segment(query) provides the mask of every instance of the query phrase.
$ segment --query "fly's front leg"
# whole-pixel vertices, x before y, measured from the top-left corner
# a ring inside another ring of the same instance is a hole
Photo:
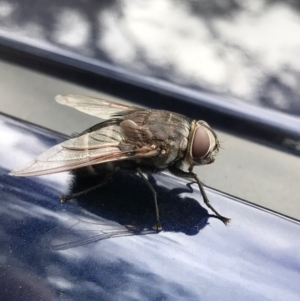
[[[230,219],[223,216],[218,213],[213,207],[210,203],[205,191],[202,183],[196,174],[189,170],[189,172],[185,172],[180,169],[179,169],[174,166],[170,167],[169,166],[169,171],[173,174],[179,177],[186,178],[193,178],[196,182],[197,183],[203,198],[204,202],[208,208],[209,208],[215,213],[217,218],[220,219],[226,226],[230,221]]]
[[[193,177],[196,181],[198,185],[202,195],[205,203],[217,216],[226,226],[230,221],[230,219],[223,216],[218,213],[213,207],[210,203],[205,191],[202,183],[196,174],[192,173],[191,173]]]
[[[89,188],[79,192],[68,195],[61,195],[60,198],[61,202],[63,203],[67,201],[68,200],[72,199],[77,198],[82,195],[94,190],[107,184],[108,182],[116,171],[116,168],[115,170],[108,172],[104,178],[100,183],[93,186]]]
[[[140,176],[144,181],[150,189],[152,191],[154,199],[155,207],[156,221],[153,227],[153,229],[157,231],[161,231],[162,229],[162,228],[159,216],[159,210],[157,200],[157,193],[151,184],[148,180],[144,175],[140,168],[137,168],[137,171]]]

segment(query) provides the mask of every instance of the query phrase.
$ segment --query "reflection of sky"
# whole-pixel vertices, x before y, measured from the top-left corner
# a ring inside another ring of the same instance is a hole
[[[54,33],[54,38],[58,43],[66,45],[72,47],[77,47],[86,46],[89,40],[90,36],[89,37],[90,29],[90,23],[87,21],[85,15],[76,10],[66,9],[61,11],[60,11],[56,17],[57,19],[56,26],[56,30]]]
[[[206,19],[190,13],[187,6],[181,5],[174,5],[174,1],[153,1],[148,3],[140,3],[124,2],[122,17],[110,10],[99,13],[99,18],[100,27],[105,29],[99,38],[98,43],[99,47],[106,52],[107,56],[118,64],[148,75],[153,75],[147,65],[153,65],[170,71],[162,75],[173,82],[185,85],[201,85],[207,88],[219,89],[249,99],[253,102],[258,95],[253,95],[253,91],[259,89],[267,73],[278,74],[287,86],[296,91],[298,86],[297,76],[281,70],[290,68],[300,70],[299,60],[294,62],[300,50],[300,41],[293,33],[300,32],[300,21],[299,16],[291,7],[281,4],[265,7],[263,15],[261,11],[263,5],[253,5],[263,1],[254,1],[245,5],[245,9],[238,13],[232,18],[215,18],[209,21],[210,28]],[[289,104],[286,97],[279,93],[273,93],[271,96],[276,106],[281,109],[288,109]],[[212,38],[211,26],[217,32],[218,38]],[[144,60],[141,59],[141,52]]]
[[[105,30],[98,43],[114,61],[132,67],[132,61],[140,62],[138,54],[142,52],[147,61],[158,66],[162,66],[166,69],[170,68],[170,73],[166,75],[169,80],[186,84],[204,84],[207,88],[211,86],[246,98],[253,97],[253,92],[268,73],[275,74],[283,72],[282,68],[300,69],[300,61],[295,59],[300,50],[300,39],[295,33],[300,32],[300,19],[297,11],[282,2],[276,5],[264,7],[263,1],[249,1],[244,4],[244,10],[237,11],[232,18],[216,17],[209,21],[196,15],[192,15],[186,5],[175,5],[173,1],[153,1],[138,4],[126,1],[123,8],[123,19],[112,11],[107,11],[98,15],[101,26]],[[298,82],[295,76],[289,74],[290,81],[283,76],[289,87],[295,89]],[[216,32],[217,38],[212,37],[211,26]],[[145,66],[137,65],[137,69],[145,69]],[[279,107],[285,105],[279,102]],[[253,3],[262,4],[257,6]]]
[[[1,1],[0,4],[0,17],[4,18],[9,16],[13,11],[14,9],[14,5],[10,3],[7,1]]]
[[[110,11],[99,14],[99,19],[102,27],[106,29],[101,37],[101,47],[109,54],[111,58],[120,63],[131,64],[131,59],[139,61],[139,57],[135,56],[138,51],[142,51],[147,60],[156,65],[168,67],[169,65],[173,67],[172,71],[169,75],[170,79],[177,77],[183,77],[190,82],[199,81],[220,85],[226,76],[224,63],[212,48],[208,29],[205,25],[204,20],[191,16],[185,7],[181,5],[175,6],[173,1],[151,1],[153,2],[141,3],[138,5],[127,2],[124,8],[124,16],[121,20],[121,25],[117,15]],[[172,14],[167,13],[172,9]],[[181,23],[179,20],[185,20]]]
[[[78,3],[71,7],[65,1],[59,2],[64,4],[59,7],[53,2],[43,5],[35,3],[36,13],[33,18],[27,18],[20,13],[25,9],[18,0],[14,4],[0,0],[0,34],[9,38],[17,37],[25,42],[75,58],[82,59],[105,68],[119,67],[117,71],[121,73],[126,71],[144,76],[143,80],[148,81],[147,76],[163,80],[196,90],[209,89],[244,99],[253,104],[259,104],[296,114],[300,112],[298,85],[300,81],[300,63],[298,56],[300,49],[300,17],[297,9],[287,2],[281,1],[272,4],[264,0],[239,1],[235,10],[229,7],[235,1],[228,1],[228,8],[224,4],[223,13],[217,13],[220,3],[211,3],[203,9],[199,3],[193,11],[193,1],[184,2],[168,0],[163,1],[157,0],[148,2],[126,1],[117,1],[110,4],[100,5],[95,1],[87,0],[85,5]],[[74,53],[62,52],[52,46],[59,46]],[[39,12],[49,18],[39,17]],[[86,58],[78,58],[78,54],[84,55]],[[110,63],[109,67],[101,64]],[[94,58],[98,61],[88,61]]]

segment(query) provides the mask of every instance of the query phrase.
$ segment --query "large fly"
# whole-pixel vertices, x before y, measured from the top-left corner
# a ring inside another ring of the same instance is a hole
[[[75,95],[58,95],[55,100],[60,104],[72,107],[83,112],[106,120],[86,130],[76,137],[54,146],[42,154],[32,162],[20,169],[12,171],[9,175],[18,176],[34,176],[50,174],[65,171],[71,171],[83,168],[87,168],[94,173],[101,173],[102,179],[97,185],[73,194],[61,196],[61,202],[75,198],[107,183],[114,173],[120,170],[128,170],[139,174],[152,192],[155,206],[156,221],[153,228],[158,231],[162,229],[159,214],[156,192],[144,174],[166,170],[179,177],[194,179],[198,185],[205,203],[225,225],[231,220],[219,214],[210,203],[200,180],[193,170],[194,165],[203,165],[213,163],[220,146],[219,142],[215,133],[205,121],[190,119],[182,115],[170,111],[146,109],[121,104],[91,97]],[[187,172],[182,169],[187,166]]]

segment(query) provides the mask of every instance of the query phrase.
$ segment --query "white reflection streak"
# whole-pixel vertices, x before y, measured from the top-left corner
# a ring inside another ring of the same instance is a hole
[[[15,5],[10,3],[6,1],[0,1],[0,17],[3,18],[10,16],[13,12],[15,8]]]
[[[27,163],[35,158],[34,156],[38,156],[42,150],[46,150],[48,147],[33,135],[30,135],[20,131],[14,129],[8,125],[8,127],[4,121],[0,121],[1,130],[0,133],[0,155],[5,157],[7,159],[2,161],[2,167],[9,169],[16,168],[21,164]],[[27,147],[31,148],[30,156],[27,151]]]
[[[12,217],[16,220],[24,220],[24,219],[29,217],[33,217],[39,220],[49,221],[49,217],[50,218],[57,220],[57,222],[64,224],[68,219],[69,215],[68,214],[64,212],[60,212],[60,214],[58,214],[52,210],[48,209],[46,209],[38,205],[26,204],[26,208],[24,205],[24,201],[21,199],[17,197],[15,197],[14,203],[10,204],[9,204],[5,207],[1,207],[0,210],[1,214],[5,214],[9,216],[14,216]]]
[[[12,127],[6,125],[5,121],[0,121],[1,132],[0,133],[0,156],[6,160],[2,160],[2,167],[10,171],[14,169],[18,168],[27,163],[32,161],[42,153],[51,147],[40,140],[33,135],[16,130]],[[62,173],[58,174],[53,174],[34,178],[47,178],[47,186],[51,187],[56,190],[62,189],[70,178],[71,176],[67,173]],[[28,153],[28,149],[30,150]]]
[[[90,37],[90,33],[91,27],[89,22],[84,15],[77,10],[71,9],[65,9],[60,12],[57,16],[56,30],[54,31],[53,36],[54,40],[61,44],[63,44],[72,47],[81,47],[85,46],[88,42]]]
[[[60,289],[67,290],[69,290],[73,288],[74,286],[74,284],[62,277],[57,277],[59,276],[53,277],[55,276],[49,276],[48,278],[48,282],[56,287]]]

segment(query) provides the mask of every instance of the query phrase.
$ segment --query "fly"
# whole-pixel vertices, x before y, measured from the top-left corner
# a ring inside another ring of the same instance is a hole
[[[36,176],[87,168],[94,173],[102,174],[102,180],[97,185],[77,193],[61,196],[62,202],[79,196],[107,183],[114,173],[120,170],[128,170],[139,174],[152,192],[155,206],[156,221],[153,228],[159,232],[162,228],[159,216],[159,211],[156,192],[144,174],[160,172],[166,170],[179,177],[194,179],[197,183],[205,203],[225,225],[231,220],[219,214],[210,203],[204,190],[203,185],[198,177],[193,171],[194,165],[203,165],[213,163],[219,150],[220,144],[215,133],[205,121],[199,120],[193,120],[180,114],[168,111],[160,110],[145,109],[91,97],[75,95],[58,95],[55,100],[60,104],[72,107],[78,110],[106,120],[81,133],[76,137],[54,146],[42,154],[36,159],[24,167],[9,173],[13,176]],[[187,166],[187,172],[182,169]]]

